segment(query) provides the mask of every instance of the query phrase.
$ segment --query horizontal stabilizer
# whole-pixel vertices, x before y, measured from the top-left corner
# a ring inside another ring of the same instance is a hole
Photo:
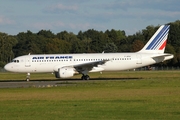
[[[158,54],[151,57],[152,58],[158,63],[161,62],[172,59],[174,56],[175,55],[169,54]]]

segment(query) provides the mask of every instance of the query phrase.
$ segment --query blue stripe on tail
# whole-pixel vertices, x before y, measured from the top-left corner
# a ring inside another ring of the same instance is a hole
[[[164,39],[168,33],[170,26],[169,25],[165,25],[162,29],[156,36],[149,45],[146,49],[147,50],[152,50],[159,49],[156,47],[158,47],[160,43],[164,43],[165,40]]]

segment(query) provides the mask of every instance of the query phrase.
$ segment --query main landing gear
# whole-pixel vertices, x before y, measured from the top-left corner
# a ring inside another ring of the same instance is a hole
[[[89,75],[86,75],[82,74],[84,75],[80,78],[83,80],[89,80],[90,79]]]

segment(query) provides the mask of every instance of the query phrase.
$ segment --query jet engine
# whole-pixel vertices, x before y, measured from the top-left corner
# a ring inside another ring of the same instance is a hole
[[[75,72],[74,69],[75,68],[69,67],[61,67],[63,68],[59,68],[57,73],[56,71],[55,73],[55,77],[58,78],[68,78],[73,76]]]

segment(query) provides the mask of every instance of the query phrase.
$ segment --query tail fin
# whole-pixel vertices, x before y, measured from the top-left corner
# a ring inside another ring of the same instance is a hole
[[[162,25],[151,38],[147,43],[139,52],[142,53],[164,53],[164,52],[166,45],[168,34],[170,27],[170,25]]]

